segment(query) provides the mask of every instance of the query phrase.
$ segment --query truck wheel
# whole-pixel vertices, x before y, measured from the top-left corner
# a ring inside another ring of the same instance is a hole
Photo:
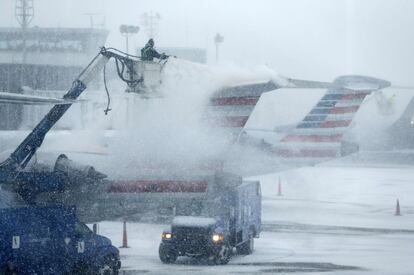
[[[74,274],[78,275],[85,274],[99,274],[99,271],[97,270],[95,270],[89,266],[85,264],[82,264],[78,263],[73,269],[71,273],[69,274]]]
[[[237,253],[241,255],[249,255],[253,253],[254,247],[254,239],[252,235],[249,240],[236,247]]]
[[[119,273],[119,269],[117,259],[112,256],[107,256],[104,261],[104,264],[99,268],[98,273],[98,274],[103,275],[118,275]]]
[[[17,270],[17,269],[13,264],[9,263],[8,264],[0,269],[0,275],[18,275]]]
[[[219,249],[216,254],[214,260],[215,264],[225,265],[226,264],[230,261],[232,254],[232,250],[229,244],[223,244]]]
[[[159,257],[162,262],[168,264],[173,263],[177,260],[178,256],[178,255],[177,251],[172,248],[167,247],[162,244],[160,244],[159,251]]]

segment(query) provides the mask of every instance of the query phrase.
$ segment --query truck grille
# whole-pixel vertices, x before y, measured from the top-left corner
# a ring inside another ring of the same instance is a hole
[[[175,228],[175,230],[173,230],[173,235],[175,239],[180,245],[184,245],[192,247],[195,249],[202,247],[204,247],[208,242],[209,234],[209,230],[202,228],[181,227],[179,228]]]

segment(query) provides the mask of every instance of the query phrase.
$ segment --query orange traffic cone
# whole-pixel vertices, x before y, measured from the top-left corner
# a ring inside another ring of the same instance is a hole
[[[395,216],[401,216],[400,206],[399,201],[399,199],[397,199],[396,209],[395,214]]]
[[[129,248],[127,240],[127,236],[126,221],[124,221],[123,224],[123,233],[122,246],[119,248]]]
[[[278,189],[278,196],[282,196],[282,193],[281,180],[279,176]]]

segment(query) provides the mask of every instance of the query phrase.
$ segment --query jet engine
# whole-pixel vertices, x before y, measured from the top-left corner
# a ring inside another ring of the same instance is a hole
[[[96,170],[93,166],[80,164],[69,159],[65,154],[60,154],[55,163],[54,172],[60,172],[64,174],[71,182],[81,182],[85,180],[99,180],[103,179],[107,177],[106,175]]]

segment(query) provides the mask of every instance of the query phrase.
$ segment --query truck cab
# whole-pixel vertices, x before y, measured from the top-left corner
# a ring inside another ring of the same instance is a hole
[[[109,239],[93,233],[86,225],[77,220],[74,208],[58,207],[29,207],[0,209],[0,274],[45,274],[92,274],[105,271],[109,274],[117,274],[120,267],[119,252],[111,243]]]
[[[78,221],[75,225],[75,232],[76,250],[72,255],[76,255],[71,269],[73,273],[84,274],[94,273],[95,272],[107,274],[118,274],[121,265],[119,251],[116,247],[112,245],[110,239],[95,233],[84,223]]]
[[[199,216],[180,216],[174,217],[170,228],[162,233],[162,239],[159,249],[159,256],[162,262],[167,263],[172,263],[176,261],[179,256],[202,257],[208,258],[218,264],[227,264],[231,258],[234,247],[239,254],[247,255],[253,253],[254,243],[254,238],[258,238],[261,230],[261,198],[260,183],[256,181],[244,181],[239,177],[231,175],[226,175],[217,177],[215,182],[209,185],[203,207]]]

